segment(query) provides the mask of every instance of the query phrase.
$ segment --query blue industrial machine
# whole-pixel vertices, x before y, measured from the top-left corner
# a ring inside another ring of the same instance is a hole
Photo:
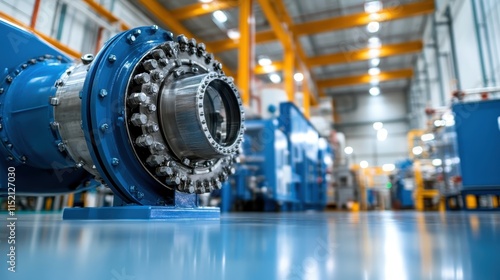
[[[19,194],[63,193],[104,184],[115,194],[114,207],[66,209],[63,215],[65,219],[94,218],[99,219],[118,218],[219,217],[219,208],[198,208],[197,195],[221,188],[222,184],[236,169],[232,166],[237,160],[244,129],[244,112],[241,100],[232,79],[224,74],[221,63],[205,50],[205,45],[181,35],[174,39],[173,34],[156,26],[134,28],[110,39],[96,56],[84,55],[78,63],[32,34],[4,21],[0,21],[0,33],[3,39],[0,49],[0,139],[0,194]]]
[[[403,160],[395,163],[397,172],[395,173],[391,179],[391,192],[393,196],[393,206],[397,208],[414,208],[414,201],[413,194],[415,186],[414,180],[413,163],[411,160]]]
[[[279,117],[266,120],[246,120],[246,126],[245,141],[243,145],[242,160],[235,174],[230,181],[230,188],[222,190],[222,198],[221,205],[223,210],[252,210],[275,211],[288,211],[314,209],[320,210],[325,207],[327,200],[327,183],[326,176],[327,166],[331,164],[333,155],[327,144],[321,145],[319,134],[293,103],[281,103]]]
[[[465,200],[466,195],[472,195],[476,197],[478,209],[495,209],[499,210],[500,186],[500,99],[469,100],[467,98],[456,101],[452,108],[454,114],[455,126],[462,177],[462,196]]]

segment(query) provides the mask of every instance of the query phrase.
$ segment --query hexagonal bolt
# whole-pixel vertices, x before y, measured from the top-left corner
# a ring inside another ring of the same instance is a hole
[[[136,186],[133,185],[129,187],[129,192],[133,193],[137,192],[137,190]]]
[[[196,190],[193,184],[192,183],[188,186],[187,187],[187,191],[192,194],[193,193],[195,193],[195,189]]]
[[[163,50],[159,49],[156,49],[152,51],[151,54],[154,59],[158,59],[165,58],[166,56]]]
[[[188,44],[188,38],[184,35],[182,34],[177,37],[177,42],[182,45],[184,45]]]
[[[81,162],[76,163],[75,167],[78,168],[82,168],[85,164],[85,162],[83,161],[79,161]]]
[[[136,41],[136,36],[132,35],[134,34],[130,34],[127,36],[127,40],[129,44],[131,44]]]
[[[144,193],[139,191],[136,193],[136,197],[138,200],[142,200],[144,197]]]
[[[158,143],[154,143],[152,147],[155,152],[163,152],[161,151],[165,150],[165,146],[163,144],[156,142]]]
[[[138,146],[142,147],[146,147],[150,146],[154,143],[154,139],[151,135],[145,134],[146,135],[142,135],[136,138],[135,142]]]
[[[159,28],[157,25],[152,25],[150,28],[150,29],[152,33],[156,33]]]
[[[146,129],[149,133],[153,133],[159,131],[159,125],[155,123],[150,123],[146,125]]]
[[[100,126],[100,130],[103,132],[107,131],[109,129],[109,125],[106,123],[105,123]]]
[[[145,93],[141,92],[137,93],[133,93],[128,99],[129,104],[134,105],[138,105],[147,101],[147,97]]]
[[[162,71],[156,70],[151,72],[151,76],[154,81],[158,81],[162,80],[165,76],[165,75]]]
[[[119,165],[120,162],[118,158],[112,158],[111,162],[113,166],[115,166]]]
[[[148,107],[148,111],[151,113],[155,112],[157,109],[156,105],[154,104],[150,104],[146,107]]]
[[[205,55],[205,61],[207,64],[211,62],[214,58],[214,55],[211,53],[209,53]]]
[[[158,68],[158,62],[154,59],[151,59],[144,61],[142,64],[145,69],[149,71]]]
[[[134,35],[137,37],[142,34],[142,31],[140,29],[136,29],[135,31],[134,29]]]
[[[215,180],[214,185],[216,189],[221,189],[222,188],[222,184],[219,180]]]
[[[153,83],[154,84],[149,84],[143,85],[143,91],[148,94],[155,94],[159,92],[159,87],[158,85]]]
[[[159,155],[151,155],[147,158],[146,162],[149,166],[154,167],[161,165],[165,160],[165,156]]]
[[[99,92],[99,96],[102,98],[106,97],[108,94],[107,90],[105,89],[101,89]]]
[[[188,41],[189,46],[192,47],[196,47],[197,45],[196,39],[192,38],[191,37]]]
[[[151,79],[150,75],[147,73],[141,73],[134,76],[134,81],[139,84],[149,83]]]
[[[57,146],[59,151],[62,152],[66,150],[66,145],[64,143],[60,142],[57,144]]]
[[[227,170],[227,171],[230,175],[234,175],[236,173],[236,169],[235,168],[231,166],[232,167],[228,167]]]
[[[206,50],[206,45],[203,43],[198,43],[197,48],[198,52],[201,54],[205,52]]]
[[[185,157],[182,161],[183,164],[185,165],[189,165],[190,163],[190,159],[186,158]]]
[[[82,64],[87,65],[91,63],[94,59],[94,55],[92,54],[86,54],[81,57]]]
[[[156,174],[159,176],[171,176],[175,173],[174,172],[173,168],[166,166],[161,166],[156,169]]]
[[[0,88],[0,94],[3,94],[4,92],[4,88]]]
[[[165,183],[168,185],[179,185],[181,182],[179,177],[177,176],[173,176],[175,177],[166,178]]]
[[[148,120],[148,119],[147,115],[139,113],[134,113],[131,118],[131,123],[136,126],[141,126],[146,124]]]
[[[50,125],[50,126],[52,130],[56,130],[59,129],[60,124],[58,122],[54,121],[55,122],[51,122]]]
[[[166,58],[162,58],[158,60],[159,65],[162,67],[164,67],[168,65],[168,59]]]
[[[115,62],[117,59],[116,55],[112,54],[111,53],[108,57],[108,61],[111,63]]]

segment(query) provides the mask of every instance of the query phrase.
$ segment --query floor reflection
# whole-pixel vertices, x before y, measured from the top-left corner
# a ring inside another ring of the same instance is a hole
[[[296,213],[274,214],[236,214],[224,215],[220,221],[89,221],[85,222],[61,221],[59,215],[24,215],[18,220],[17,237],[18,272],[14,275],[7,273],[6,269],[0,271],[0,279],[112,279],[117,280],[150,279],[352,279],[494,279],[500,272],[500,215],[492,213],[448,213],[444,215],[435,213],[397,212],[370,212],[366,213]],[[6,243],[2,242],[2,252],[7,250]]]

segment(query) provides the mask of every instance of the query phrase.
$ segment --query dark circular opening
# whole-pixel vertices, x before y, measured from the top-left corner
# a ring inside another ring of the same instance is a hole
[[[226,83],[220,80],[213,80],[207,87],[204,97],[204,114],[207,124],[208,129],[213,139],[220,145],[224,147],[232,145],[236,140],[238,136],[241,123],[241,116],[238,101],[231,87]]]

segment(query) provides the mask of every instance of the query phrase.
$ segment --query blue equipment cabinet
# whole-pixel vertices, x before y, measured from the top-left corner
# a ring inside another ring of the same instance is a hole
[[[484,210],[493,209],[500,210],[498,203],[500,195],[500,100],[465,101],[455,103],[452,107],[455,118],[455,127],[457,135],[458,151],[462,176],[462,191],[463,205],[468,209],[465,198],[468,195],[474,195],[477,201],[478,210]],[[491,199],[495,201],[490,203]]]
[[[245,141],[243,145],[242,160],[235,175],[231,180],[231,191],[227,190],[222,192],[222,201],[223,209],[243,210],[284,211],[291,211],[312,209],[321,210],[326,206],[327,198],[327,185],[326,174],[328,166],[332,161],[333,154],[328,144],[320,145],[319,134],[293,103],[281,103],[280,108],[280,116],[269,120],[246,120],[246,126]]]
[[[500,100],[487,100],[489,101],[467,102],[462,102],[453,105],[453,110],[455,117],[455,127],[457,134],[458,150],[460,158],[461,169],[464,189],[473,189],[496,188],[500,189],[500,117]]]

